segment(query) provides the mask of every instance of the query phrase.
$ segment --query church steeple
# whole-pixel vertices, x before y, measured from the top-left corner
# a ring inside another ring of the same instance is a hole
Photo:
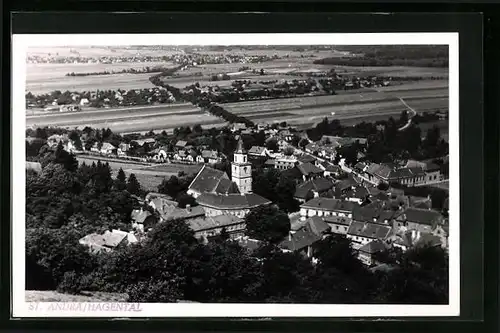
[[[240,136],[237,145],[235,152],[235,153],[240,154],[247,154],[247,152],[245,148],[244,149],[243,141]]]
[[[236,149],[234,153],[234,160],[232,163],[232,181],[236,183],[241,194],[243,194],[252,192],[252,180],[251,165],[248,161],[247,156],[247,152],[243,145],[243,140],[242,142],[241,136],[238,141]]]

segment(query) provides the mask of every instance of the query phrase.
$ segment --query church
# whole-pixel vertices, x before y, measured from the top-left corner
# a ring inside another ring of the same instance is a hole
[[[187,193],[193,196],[197,200],[198,204],[204,208],[207,216],[228,215],[232,215],[242,218],[246,216],[251,209],[264,205],[271,204],[271,201],[256,194],[252,193],[252,174],[251,165],[248,161],[247,151],[244,149],[241,137],[238,142],[231,168],[231,180],[225,172],[211,168],[205,165],[198,173],[189,186]]]

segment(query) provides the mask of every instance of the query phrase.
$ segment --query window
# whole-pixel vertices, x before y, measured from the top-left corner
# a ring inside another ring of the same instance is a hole
[[[340,229],[339,228],[338,224],[336,227],[336,230]]]

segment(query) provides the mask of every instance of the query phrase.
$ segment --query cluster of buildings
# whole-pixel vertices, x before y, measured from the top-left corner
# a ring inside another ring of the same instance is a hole
[[[79,111],[86,107],[108,108],[113,107],[137,105],[151,105],[155,103],[174,103],[176,100],[170,91],[162,87],[156,87],[149,88],[125,90],[121,89],[110,91],[92,91],[83,93],[75,92],[66,92],[62,94],[51,94],[33,95],[28,93],[26,96],[26,108],[32,108],[43,107],[45,111],[55,111],[64,112]]]
[[[262,128],[268,137],[281,140],[285,143],[275,153],[264,147],[255,146],[246,151],[240,135],[231,166],[231,175],[208,166],[221,160],[221,155],[214,151],[204,150],[199,152],[186,141],[177,141],[173,152],[161,147],[151,150],[158,161],[174,160],[204,164],[187,189],[187,193],[195,199],[197,205],[182,208],[168,196],[152,192],[145,198],[144,204],[150,208],[134,210],[131,217],[132,223],[130,236],[119,231],[111,230],[103,235],[88,235],[80,241],[95,251],[109,251],[120,244],[133,243],[159,222],[172,220],[187,224],[199,239],[207,241],[225,231],[230,237],[249,249],[257,247],[259,242],[245,236],[245,217],[252,209],[274,203],[252,191],[252,169],[256,161],[264,161],[263,168],[274,168],[297,183],[294,198],[300,202],[300,211],[290,215],[291,231],[278,246],[284,251],[298,251],[314,260],[315,245],[330,234],[341,234],[350,239],[353,248],[364,263],[371,265],[377,264],[377,253],[393,247],[405,250],[422,246],[438,246],[447,249],[449,228],[446,212],[447,207],[441,211],[433,209],[431,198],[405,195],[404,191],[390,186],[395,182],[409,187],[440,182],[443,177],[438,166],[431,161],[406,161],[404,165],[392,165],[361,162],[349,167],[331,162],[336,159],[336,149],[356,143],[362,146],[368,144],[364,138],[324,137],[319,142],[312,142],[305,147],[305,153],[289,144],[296,134],[287,129],[271,129],[267,126]],[[95,147],[102,153],[126,153],[127,146],[113,147],[105,143]],[[67,136],[53,136],[48,139],[49,145],[56,145],[60,139],[69,147]],[[155,139],[136,140],[136,145],[154,145]],[[247,129],[237,128],[233,133],[240,134]],[[118,243],[107,239],[121,239]],[[388,184],[382,191],[381,183]],[[282,151],[291,148],[287,155]]]

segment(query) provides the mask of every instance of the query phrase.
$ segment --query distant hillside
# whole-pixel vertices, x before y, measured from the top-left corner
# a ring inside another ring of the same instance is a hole
[[[346,66],[403,66],[426,67],[448,67],[448,46],[444,45],[381,45],[373,46],[365,45],[363,46],[336,46],[335,49],[339,51],[345,51],[359,55],[356,57],[334,57],[315,60],[314,64],[320,64]]]
[[[28,302],[127,302],[128,298],[127,294],[112,293],[96,292],[82,292],[82,295],[75,295],[65,294],[54,291],[25,291],[25,301]]]

